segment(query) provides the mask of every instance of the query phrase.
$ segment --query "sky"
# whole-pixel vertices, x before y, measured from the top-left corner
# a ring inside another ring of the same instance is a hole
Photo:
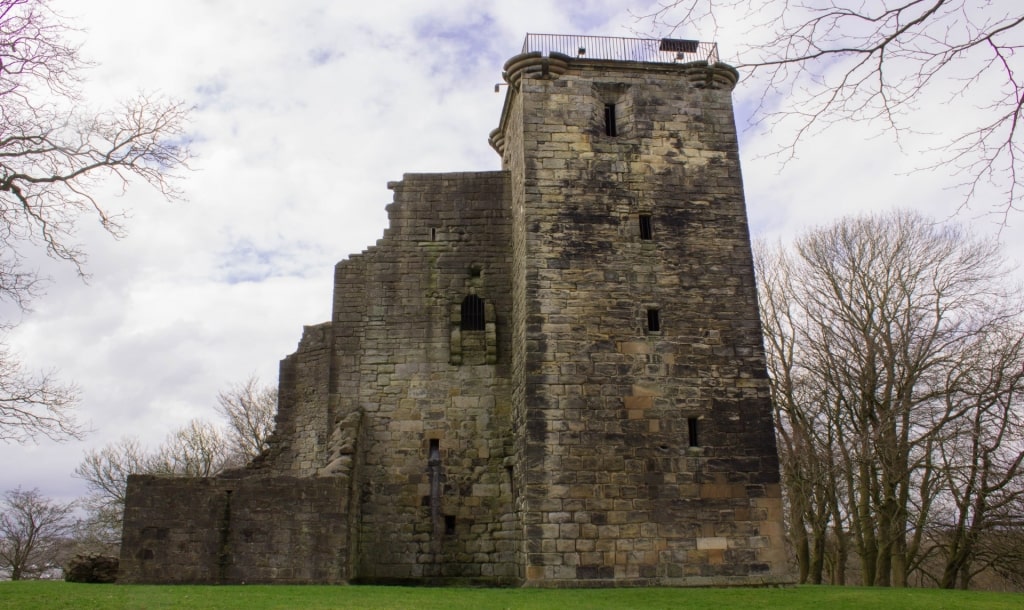
[[[163,94],[194,106],[188,129],[196,156],[178,184],[188,201],[169,203],[143,184],[118,197],[111,186],[99,186],[111,208],[129,213],[127,237],[115,240],[88,217],[79,227],[78,240],[89,254],[85,282],[69,267],[41,258],[37,264],[53,281],[6,340],[32,370],[53,370],[80,389],[77,418],[92,431],[81,441],[0,445],[0,490],[36,487],[54,499],[69,500],[85,494],[85,484],[71,475],[85,452],[132,435],[151,448],[192,418],[215,419],[216,393],[255,374],[265,383],[276,383],[278,362],[296,348],[304,326],[330,320],[333,264],[374,244],[386,227],[387,183],[409,172],[500,170],[500,159],[487,143],[488,132],[497,126],[505,91],[494,93],[505,60],[519,52],[526,32],[627,36],[652,33],[632,15],[648,13],[653,3],[642,0],[569,2],[542,0],[382,0],[358,5],[333,1],[149,0],[51,0],[80,32],[83,55],[96,64],[85,76],[87,103],[101,109],[140,92]],[[783,240],[846,215],[900,206],[959,221],[1005,242],[1011,257],[1021,261],[1024,216],[994,219],[980,205],[963,211],[946,172],[913,172],[926,161],[913,145],[940,140],[978,110],[967,93],[957,113],[941,98],[925,100],[916,111],[922,134],[899,144],[858,124],[838,125],[807,140],[785,166],[768,154],[792,134],[784,127],[749,126],[748,119],[760,95],[755,79],[746,79],[734,91],[749,219],[754,237]],[[713,35],[725,62],[739,42],[757,35],[748,24],[722,19]],[[707,32],[680,31],[675,36],[708,40]]]

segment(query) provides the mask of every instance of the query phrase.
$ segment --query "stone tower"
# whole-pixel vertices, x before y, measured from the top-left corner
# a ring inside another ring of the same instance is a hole
[[[718,62],[714,45],[674,39],[644,40],[528,34],[523,52],[505,63],[506,99],[492,143],[502,158],[501,172],[406,175],[391,187],[390,227],[374,247],[337,264],[332,320],[306,329],[298,351],[282,361],[277,426],[268,451],[245,469],[207,480],[130,477],[122,552],[122,580],[129,582],[393,582],[522,584],[527,586],[750,585],[789,582],[783,540],[779,476],[731,100],[736,71]]]
[[[731,99],[736,71],[714,61],[713,49],[681,40],[645,41],[528,36],[526,52],[505,64],[509,88],[500,128],[491,134],[512,183],[513,247],[513,424],[518,461],[516,506],[523,524],[525,580],[531,583],[571,582],[575,579],[636,583],[713,584],[757,581],[783,572],[779,477]],[[696,51],[712,62],[688,62]]]

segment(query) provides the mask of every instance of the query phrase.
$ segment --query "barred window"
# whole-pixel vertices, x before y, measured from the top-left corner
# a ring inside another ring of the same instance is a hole
[[[465,331],[485,330],[485,309],[484,300],[475,295],[467,295],[463,301],[461,307],[461,329]]]

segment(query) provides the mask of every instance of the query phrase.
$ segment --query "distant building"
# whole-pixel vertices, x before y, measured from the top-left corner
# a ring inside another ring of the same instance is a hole
[[[499,125],[489,139],[502,158],[502,171],[406,175],[391,187],[390,227],[375,246],[336,265],[332,321],[306,328],[297,351],[281,362],[279,411],[271,448],[245,469],[212,479],[130,477],[121,558],[121,582],[272,583],[479,583],[535,586],[750,585],[790,582],[784,546],[779,473],[731,98],[738,73],[717,60],[715,45],[691,41],[528,35],[522,52],[505,63],[506,98]]]

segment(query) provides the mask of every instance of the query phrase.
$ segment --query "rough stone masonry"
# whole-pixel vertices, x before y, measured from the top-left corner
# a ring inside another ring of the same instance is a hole
[[[503,161],[500,172],[411,174],[391,184],[390,226],[375,246],[336,265],[332,320],[305,329],[297,351],[280,363],[279,409],[270,449],[245,468],[210,479],[129,477],[120,566],[120,582],[191,583],[399,583],[551,586],[758,585],[790,582],[784,546],[778,465],[731,98],[738,73],[694,41],[530,36],[522,52],[505,63],[506,96],[500,123],[489,139]],[[603,44],[623,40],[642,50],[623,52]]]

